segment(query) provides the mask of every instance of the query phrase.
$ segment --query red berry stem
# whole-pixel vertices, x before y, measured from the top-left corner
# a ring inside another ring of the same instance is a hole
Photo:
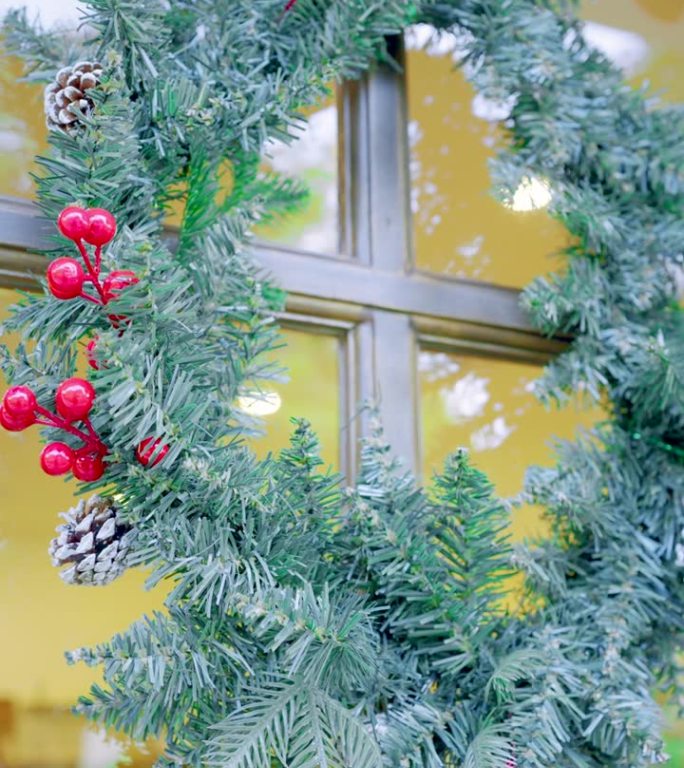
[[[80,481],[91,482],[101,479],[106,469],[104,458],[109,451],[94,428],[88,415],[96,397],[95,389],[86,379],[71,377],[61,382],[55,393],[56,413],[40,405],[32,389],[25,385],[12,386],[5,393],[0,404],[0,426],[12,432],[20,432],[34,424],[67,432],[83,443],[83,447],[77,450],[60,441],[50,443],[43,448],[40,458],[41,467],[45,473],[52,476],[63,475],[70,471]],[[73,422],[81,422],[87,431],[74,426]],[[68,287],[64,282],[61,287]]]
[[[96,442],[102,446],[103,445],[100,440],[98,435],[93,426],[89,418],[85,418],[83,421],[87,429],[91,439]]]
[[[45,421],[37,418],[34,423],[35,425],[55,428],[58,426],[55,424],[51,421]]]
[[[75,242],[83,259],[90,276],[91,281],[95,272],[94,268],[90,260],[90,257],[83,243],[80,239]]]
[[[99,438],[97,434],[88,420],[85,420],[91,434],[88,434],[77,428],[61,417],[53,413],[38,404],[34,410],[49,421],[45,422],[37,422],[42,425],[54,428],[62,429],[77,437],[94,450],[106,452],[106,448]]]
[[[61,421],[61,418],[51,412],[45,408],[37,404],[34,411],[39,414],[53,423],[58,420]]]
[[[100,265],[101,259],[101,246],[96,247],[96,267],[93,266],[86,248],[82,240],[77,240],[76,244],[83,259],[91,281],[101,298],[100,302],[94,301],[103,305],[107,304],[108,300],[104,290],[99,280]],[[81,296],[86,297],[86,295],[82,292]],[[92,297],[87,297],[92,299]]]
[[[78,296],[94,303],[100,306],[102,302],[99,300],[82,291]]]
[[[48,420],[47,426],[64,430],[84,441],[90,441],[89,435],[75,427],[67,421],[58,415],[51,412],[41,406],[37,406],[35,411]]]
[[[278,18],[278,23],[282,22],[287,13],[293,9],[296,4],[298,0],[288,0],[288,1],[283,8]]]
[[[135,273],[129,270],[114,270],[101,282],[102,251],[104,246],[114,238],[117,229],[116,220],[112,213],[102,208],[83,209],[78,206],[69,206],[60,213],[57,222],[60,232],[75,244],[85,266],[85,270],[78,260],[68,257],[60,257],[51,262],[47,270],[48,288],[55,298],[62,300],[81,298],[104,307],[123,290],[139,281]],[[85,282],[91,284],[98,295],[94,296],[84,289]],[[118,317],[109,315],[113,327],[118,328]],[[89,253],[86,244],[94,248],[93,254]]]

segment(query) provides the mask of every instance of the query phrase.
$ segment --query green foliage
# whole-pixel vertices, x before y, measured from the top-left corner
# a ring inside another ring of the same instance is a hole
[[[41,398],[75,370],[77,341],[95,330],[104,365],[90,375],[99,397],[92,422],[111,450],[107,480],[123,497],[123,515],[138,531],[132,563],[152,568],[151,580],[173,582],[165,613],[142,620],[97,648],[75,652],[70,659],[103,666],[104,682],[79,703],[82,713],[136,737],[163,735],[168,746],[162,764],[251,768],[498,767],[516,762],[520,768],[642,768],[662,760],[659,713],[650,694],[656,684],[678,691],[676,656],[684,629],[684,590],[677,560],[684,520],[684,333],[674,298],[683,237],[684,112],[630,91],[601,56],[585,46],[567,3],[536,0],[327,0],[301,0],[285,15],[282,0],[89,0],[90,37],[79,41],[78,57],[97,56],[106,66],[94,113],[79,134],[53,134],[39,183],[39,205],[50,220],[67,204],[102,205],[116,214],[121,231],[104,256],[106,267],[133,269],[141,279],[109,308],[28,296],[5,325],[37,343],[1,354],[2,367],[14,383],[30,382]],[[305,421],[296,424],[290,449],[258,462],[241,441],[249,421],[234,406],[237,396],[278,373],[260,358],[278,341],[272,315],[282,298],[248,256],[254,223],[290,209],[302,193],[298,184],[257,171],[267,139],[294,140],[303,108],[316,102],[330,81],[357,76],[386,54],[385,34],[399,32],[409,20],[460,32],[467,75],[487,97],[516,96],[509,126],[513,150],[504,150],[493,169],[498,186],[514,188],[523,174],[546,177],[555,193],[553,211],[575,237],[564,273],[539,279],[525,292],[525,304],[540,330],[574,334],[569,350],[549,366],[538,395],[559,402],[579,388],[608,405],[611,419],[592,436],[559,447],[557,468],[530,471],[526,493],[545,506],[554,536],[539,546],[508,548],[505,510],[463,452],[453,455],[427,494],[397,467],[377,425],[364,442],[360,481],[347,491],[338,478],[321,472],[317,441]],[[67,64],[64,42],[36,33],[20,13],[8,16],[7,39],[39,79]],[[500,607],[503,582],[512,565],[525,573],[535,612],[511,616]],[[135,461],[133,447],[152,434],[172,446],[162,465],[149,471]],[[183,219],[174,242],[162,237],[163,214],[180,199]],[[109,311],[132,319],[122,334],[106,319]],[[224,197],[219,189],[228,172],[233,186]]]
[[[253,765],[268,765],[275,758],[280,764],[300,768],[341,768],[359,765],[379,768],[382,764],[381,754],[373,736],[347,708],[321,690],[296,677],[285,683],[275,683],[254,692],[253,698],[246,698],[243,707],[216,727],[220,735],[214,739],[213,748],[209,753],[209,764],[225,766],[229,768],[247,768]]]

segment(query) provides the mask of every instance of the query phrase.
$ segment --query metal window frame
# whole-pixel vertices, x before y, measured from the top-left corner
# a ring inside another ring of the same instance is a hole
[[[290,295],[281,321],[285,326],[336,335],[340,352],[341,470],[351,479],[358,463],[358,437],[364,432],[364,414],[359,415],[359,403],[374,401],[379,409],[388,439],[410,470],[419,475],[419,425],[417,355],[420,347],[544,364],[565,346],[564,340],[544,338],[532,328],[519,306],[519,291],[495,285],[428,274],[415,268],[412,257],[406,98],[403,44],[398,37],[390,41],[390,51],[399,66],[380,65],[358,82],[346,84],[338,93],[338,114],[341,142],[339,158],[340,196],[340,254],[336,256],[301,252],[271,244],[257,244],[255,258]],[[0,286],[34,291],[45,268],[45,259],[34,252],[45,247],[54,226],[40,219],[37,208],[28,201],[0,197]]]

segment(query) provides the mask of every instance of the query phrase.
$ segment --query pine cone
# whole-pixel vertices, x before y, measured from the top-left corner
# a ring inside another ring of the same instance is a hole
[[[98,86],[101,80],[102,67],[98,62],[81,61],[71,66],[65,67],[57,73],[55,81],[46,87],[45,94],[45,106],[47,128],[71,132],[80,125],[79,111],[87,116],[92,112],[95,104],[88,94],[89,90]],[[72,112],[71,105],[77,106]]]
[[[120,521],[113,503],[96,495],[85,501],[81,499],[76,507],[61,515],[66,522],[57,527],[58,536],[50,542],[49,553],[55,566],[72,565],[60,572],[61,579],[70,584],[89,585],[104,585],[110,583],[124,572],[127,566],[127,555],[135,534],[133,529]]]

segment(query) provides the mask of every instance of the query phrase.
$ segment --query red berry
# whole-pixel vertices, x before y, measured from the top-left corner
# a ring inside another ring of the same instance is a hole
[[[62,382],[58,387],[55,398],[57,410],[66,420],[73,421],[85,418],[91,410],[96,395],[93,386],[86,380],[76,377],[72,377]]]
[[[103,288],[105,295],[106,301],[116,298],[124,289],[139,282],[137,275],[132,270],[115,270],[106,277],[103,282]]]
[[[8,415],[16,419],[25,419],[34,418],[34,414],[37,404],[36,396],[32,390],[26,386],[12,386],[5,394],[3,398],[3,406]]]
[[[79,480],[85,482],[91,482],[100,479],[104,473],[105,469],[105,465],[101,457],[88,448],[77,451],[72,470],[74,475]]]
[[[114,216],[107,210],[100,208],[95,208],[87,210],[88,228],[86,234],[83,236],[86,242],[96,246],[100,246],[109,242],[114,238],[116,231],[116,221]]]
[[[12,415],[5,409],[4,404],[0,404],[0,426],[1,426],[8,431],[15,432],[23,431],[25,429],[35,423],[35,415],[31,414],[26,417],[17,417]]]
[[[137,460],[144,466],[148,466],[150,462],[153,467],[159,464],[165,457],[170,449],[169,444],[164,444],[157,450],[162,441],[161,438],[154,439],[153,437],[148,437],[140,443],[136,451]],[[156,457],[152,458],[156,451]]]
[[[62,442],[53,442],[45,446],[40,455],[40,461],[41,467],[46,474],[54,476],[63,475],[71,469],[74,463],[75,456],[74,452],[69,446]]]
[[[86,349],[86,356],[88,364],[90,367],[96,370],[99,370],[99,365],[95,353],[98,339],[97,335],[88,342]]]
[[[63,300],[75,298],[81,294],[85,277],[84,271],[80,263],[74,259],[66,257],[61,257],[52,261],[48,267],[47,272],[48,285],[51,293],[57,298]]]
[[[89,218],[86,210],[77,206],[69,206],[60,213],[57,222],[58,227],[61,233],[67,238],[77,242],[84,238],[89,228]]]

